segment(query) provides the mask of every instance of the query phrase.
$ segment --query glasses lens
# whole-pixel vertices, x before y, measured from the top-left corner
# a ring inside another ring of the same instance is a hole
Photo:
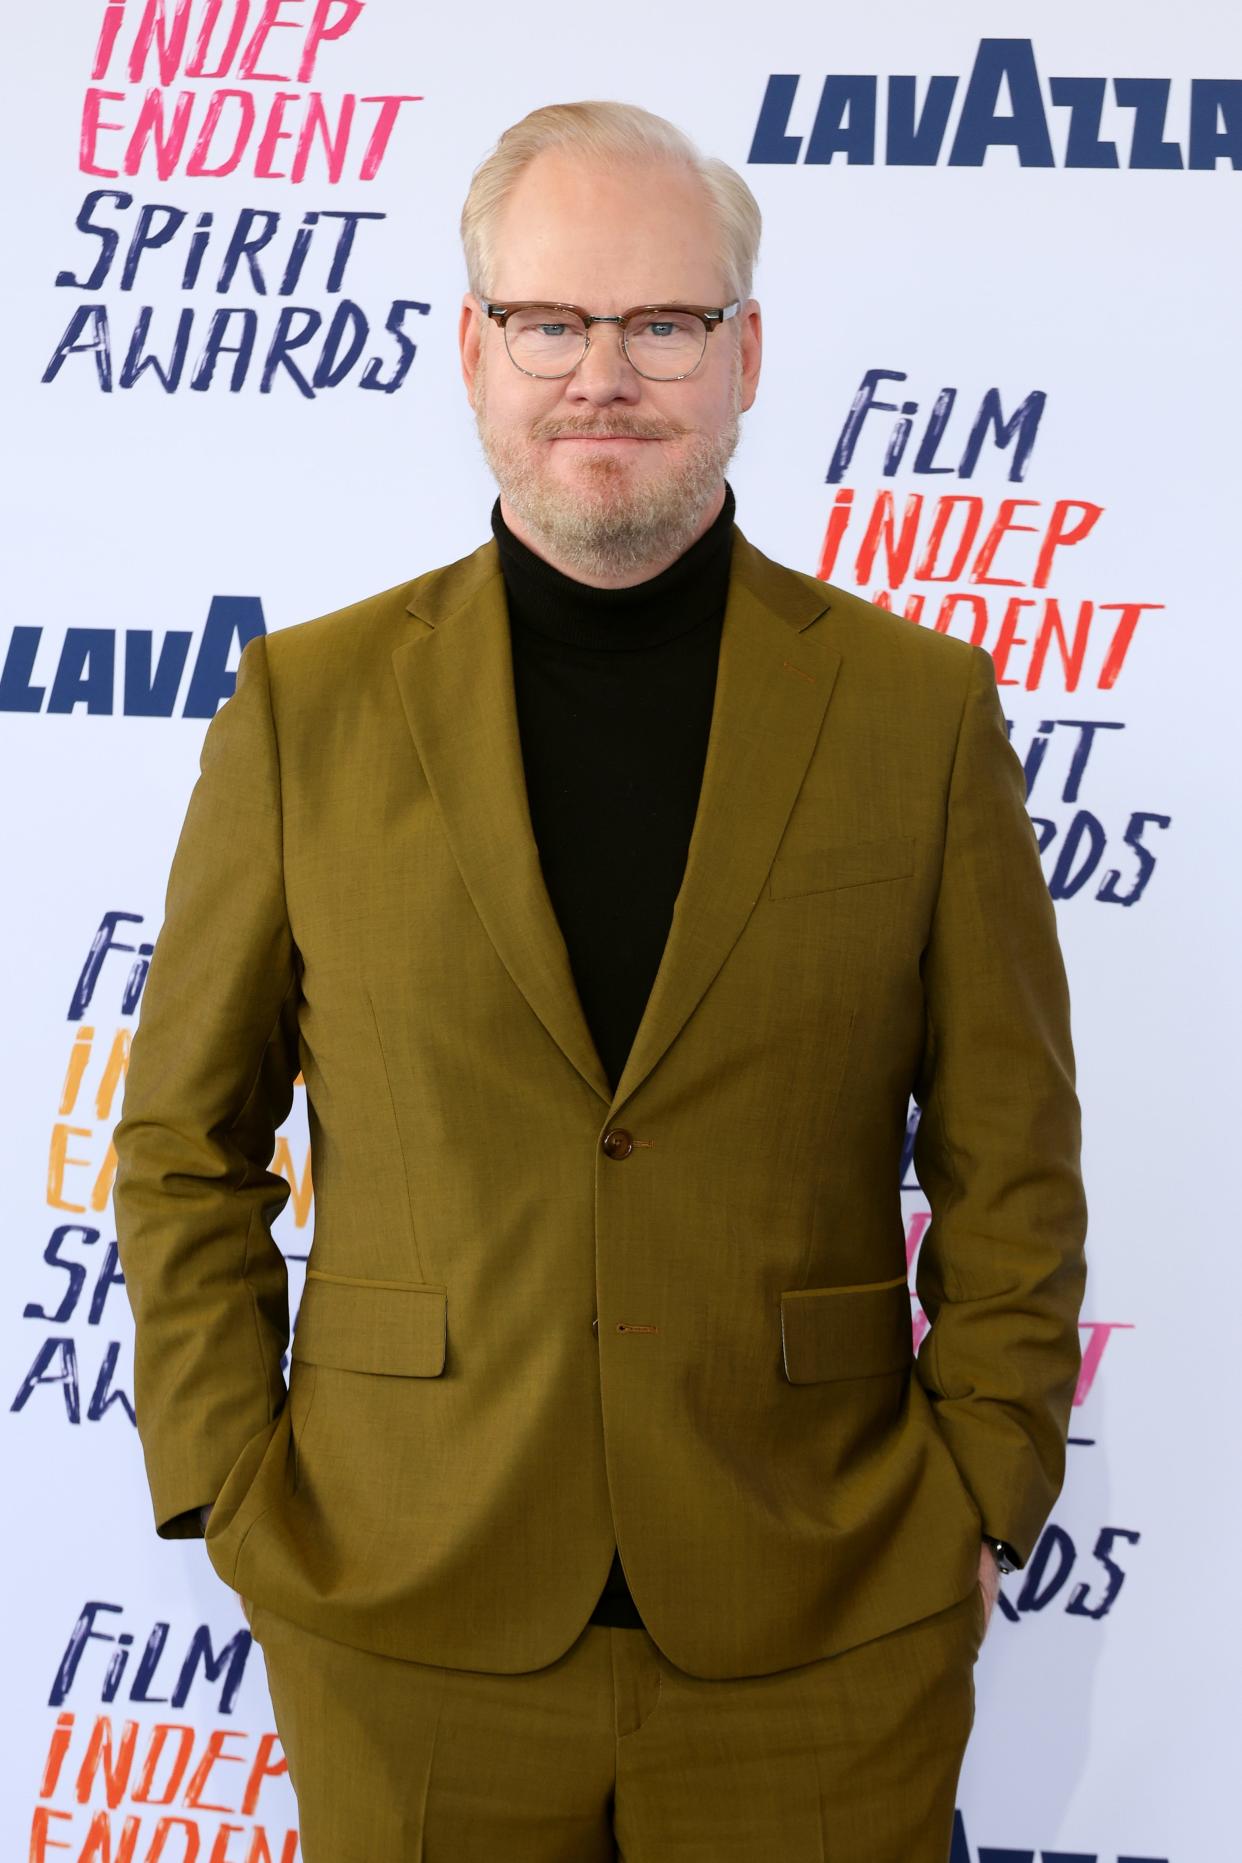
[[[626,350],[634,367],[651,379],[671,379],[691,372],[701,359],[707,339],[707,328],[700,318],[682,311],[659,309],[641,312],[630,320],[626,333]]]
[[[586,329],[581,319],[573,313],[551,305],[538,305],[515,311],[505,320],[504,331],[509,354],[517,366],[533,374],[554,376],[569,372],[581,360],[586,348]]]

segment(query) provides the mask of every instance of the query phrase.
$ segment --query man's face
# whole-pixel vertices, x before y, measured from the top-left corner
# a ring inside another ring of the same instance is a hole
[[[502,330],[467,292],[460,323],[462,368],[483,449],[500,488],[503,513],[570,573],[597,578],[622,578],[679,556],[704,527],[704,513],[723,493],[723,472],[739,441],[740,415],[754,401],[760,365],[760,314],[755,299],[710,334],[699,366],[682,381],[654,382],[636,373],[621,348],[619,325],[592,325],[588,354],[572,375],[539,380],[518,371],[507,357]],[[506,203],[497,240],[497,276],[484,282],[495,301],[532,300],[575,303],[592,312],[613,316],[641,304],[721,305],[729,300],[725,282],[712,257],[714,229],[709,202],[691,173],[672,166],[593,168],[551,149],[538,155],[523,173]]]

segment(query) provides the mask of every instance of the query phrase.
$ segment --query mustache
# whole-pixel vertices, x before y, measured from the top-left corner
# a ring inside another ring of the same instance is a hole
[[[661,440],[675,437],[682,429],[645,422],[629,421],[624,424],[614,423],[604,426],[593,424],[589,426],[559,422],[538,422],[532,429],[532,439],[554,439],[560,437],[607,438],[625,437],[652,440]]]

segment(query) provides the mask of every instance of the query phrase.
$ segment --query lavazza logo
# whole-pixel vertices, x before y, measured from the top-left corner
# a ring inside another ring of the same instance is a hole
[[[1053,76],[1042,81],[1030,39],[983,38],[968,75],[913,75],[829,74],[821,79],[817,103],[813,103],[815,78],[790,73],[769,75],[748,158],[750,164],[829,164],[839,156],[848,165],[981,167],[992,148],[1013,148],[1020,168],[1214,170],[1220,160],[1235,170],[1242,166],[1242,79],[1212,75],[1174,86],[1168,77]]]

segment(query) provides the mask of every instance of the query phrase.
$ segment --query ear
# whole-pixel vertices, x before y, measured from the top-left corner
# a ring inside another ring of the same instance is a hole
[[[484,330],[485,318],[477,298],[468,292],[463,296],[459,327],[459,345],[462,374],[471,408],[474,408],[474,382]]]
[[[760,305],[757,299],[751,298],[744,302],[738,315],[741,360],[742,410],[749,409],[756,397],[762,358],[762,326]]]

